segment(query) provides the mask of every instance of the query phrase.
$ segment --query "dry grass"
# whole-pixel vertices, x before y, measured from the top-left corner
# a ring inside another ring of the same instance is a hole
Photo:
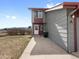
[[[20,35],[16,36],[10,36],[0,37],[0,59],[19,59],[19,57],[22,53],[24,49],[28,43],[30,39],[29,36],[25,35]]]

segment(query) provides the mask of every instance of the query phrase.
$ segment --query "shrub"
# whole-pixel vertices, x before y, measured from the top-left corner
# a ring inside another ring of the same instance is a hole
[[[32,30],[30,29],[28,29],[27,32],[28,35],[31,35],[32,34]]]
[[[25,30],[19,30],[20,35],[25,35]]]
[[[8,29],[7,31],[8,35],[17,35],[17,30],[15,29]]]

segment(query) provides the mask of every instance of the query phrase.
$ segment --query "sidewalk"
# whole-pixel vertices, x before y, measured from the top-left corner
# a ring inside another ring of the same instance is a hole
[[[38,36],[39,37],[33,37],[26,48],[25,49],[22,55],[19,59],[79,59],[79,58],[78,58],[74,56],[69,54],[61,48],[54,43],[54,42],[49,39]]]

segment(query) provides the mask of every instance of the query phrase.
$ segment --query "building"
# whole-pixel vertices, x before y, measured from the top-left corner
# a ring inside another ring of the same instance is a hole
[[[59,45],[61,47],[67,51],[70,52],[75,52],[79,51],[79,2],[64,2],[64,3],[57,5],[51,8],[30,8],[32,11],[32,19],[33,31],[33,35],[42,35],[44,31],[48,32],[49,38]]]

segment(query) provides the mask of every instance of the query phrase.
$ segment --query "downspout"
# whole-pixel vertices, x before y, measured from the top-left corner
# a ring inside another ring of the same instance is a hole
[[[77,22],[76,15],[73,20],[74,20],[74,52],[77,52]]]
[[[70,37],[69,30],[68,28],[68,37],[67,44],[68,52],[71,53],[72,52],[71,47],[71,37],[70,39],[69,35]],[[68,20],[68,17],[71,17],[78,9],[76,9],[72,11],[69,15],[70,16],[67,16],[67,20],[69,25],[66,26],[68,26],[71,24],[69,23],[73,21],[72,20]]]

